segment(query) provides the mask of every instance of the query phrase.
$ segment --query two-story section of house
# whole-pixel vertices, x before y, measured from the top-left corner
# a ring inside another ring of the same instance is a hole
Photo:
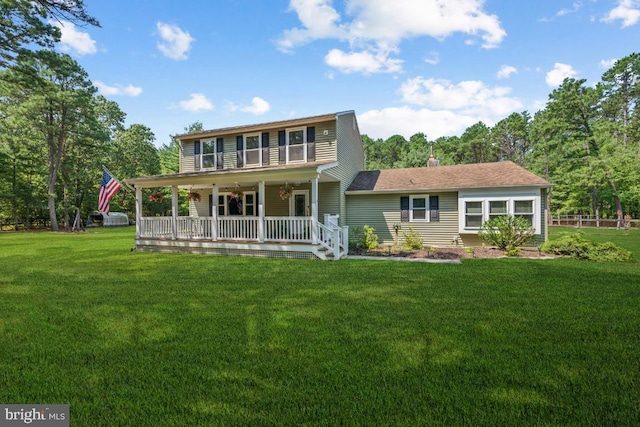
[[[133,178],[126,181],[136,188],[136,249],[152,251],[182,251],[206,253],[282,257],[338,259],[348,252],[348,230],[345,226],[346,208],[345,191],[359,171],[364,170],[364,151],[355,113],[351,111],[282,121],[216,129],[175,136],[180,145],[180,173],[174,174]],[[142,202],[145,189],[170,186],[172,197],[172,216],[156,217],[145,216]],[[188,189],[190,197],[190,211],[188,216],[178,216],[179,189]]]

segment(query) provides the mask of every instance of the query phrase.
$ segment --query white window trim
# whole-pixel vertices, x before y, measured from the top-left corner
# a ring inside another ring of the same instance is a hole
[[[304,195],[305,199],[305,216],[309,216],[309,210],[310,206],[309,205],[310,201],[309,194],[310,192],[307,188],[302,190],[293,190],[290,198],[289,199],[289,214],[291,217],[295,216],[295,195]]]
[[[244,167],[262,167],[262,150],[261,152],[262,147],[261,134],[259,133],[251,133],[249,134],[243,134],[243,163]],[[251,151],[256,151],[258,154],[258,163],[253,163],[249,165],[247,162],[247,137],[255,137],[257,136],[258,140],[258,145],[257,149],[251,149]]]
[[[286,164],[293,163],[307,163],[307,127],[298,127],[294,128],[286,129]],[[303,152],[303,160],[289,160],[289,151],[291,146],[290,143],[290,132],[296,132],[301,130],[303,133],[303,143],[301,144]]]
[[[479,195],[475,196],[465,195],[460,195],[458,207],[459,215],[459,232],[465,234],[477,234],[481,227],[466,227],[466,202],[482,202],[482,219],[483,223],[489,220],[489,201],[507,201],[507,215],[515,215],[515,201],[531,201],[533,210],[533,224],[536,234],[542,234],[540,208],[541,199],[539,195],[518,195],[496,194],[494,195],[488,194],[483,196]]]
[[[218,169],[217,160],[217,154],[216,150],[217,146],[217,143],[215,139],[211,140],[206,140],[200,141],[200,168],[207,170],[214,170]],[[209,167],[204,167],[204,156],[213,156],[213,166]],[[213,143],[213,152],[205,154],[204,151],[204,144],[209,142]]]
[[[419,194],[415,195],[409,195],[409,222],[430,222],[430,217],[429,194]],[[413,215],[414,209],[413,203],[414,199],[425,199],[425,219],[414,219]]]
[[[221,216],[232,216],[237,217],[242,216],[246,216],[246,195],[251,193],[254,197],[254,215],[248,215],[251,216],[257,216],[257,206],[256,191],[243,191],[242,202],[243,210],[242,215],[229,215],[229,210],[228,203],[229,195],[233,192],[220,192],[218,197],[223,197],[224,202],[223,205],[218,204],[218,206],[223,206],[224,214],[218,214]]]

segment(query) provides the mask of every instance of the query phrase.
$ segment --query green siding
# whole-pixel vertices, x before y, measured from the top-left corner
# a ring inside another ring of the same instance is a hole
[[[316,162],[333,161],[337,161],[336,126],[336,121],[311,124],[315,126]],[[220,136],[224,139],[223,149],[224,169],[233,169],[237,168],[237,160],[236,137],[244,134],[234,133]],[[180,172],[191,172],[195,171],[193,141],[188,141],[182,144],[182,149],[180,155]],[[251,134],[269,132],[269,165],[262,166],[279,165],[278,131],[288,129],[286,128],[279,129],[270,129],[262,131],[252,131]]]
[[[452,238],[458,234],[457,193],[429,193],[439,196],[440,221],[426,222],[400,222],[400,196],[410,196],[410,194],[385,194],[347,195],[348,211],[348,225],[351,227],[369,225],[376,229],[380,244],[386,245],[395,244],[395,237],[394,224],[400,225],[397,238],[400,245],[403,241],[403,232],[408,232],[410,226],[422,234],[425,245],[446,246],[452,244]]]
[[[338,212],[333,212],[340,214],[340,224],[345,225],[349,223],[346,198],[344,193],[351,183],[359,171],[364,170],[364,151],[362,141],[355,114],[351,111],[337,116],[337,137],[338,143],[337,152],[338,166],[326,172],[329,175],[337,179],[340,183],[340,190],[338,196],[339,208]]]

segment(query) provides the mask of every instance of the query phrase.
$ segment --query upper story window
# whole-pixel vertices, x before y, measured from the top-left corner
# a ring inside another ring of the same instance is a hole
[[[223,169],[223,138],[217,138],[212,140],[196,141],[194,143],[194,166],[195,170],[204,169]]]
[[[306,139],[306,128],[287,129],[287,148],[286,152],[287,156],[287,163],[294,162],[303,162],[307,161]]]
[[[202,141],[202,149],[201,168],[216,168],[216,145],[214,140],[210,141]]]
[[[261,166],[262,160],[261,152],[260,133],[254,134],[248,134],[244,135],[244,164],[247,166]]]

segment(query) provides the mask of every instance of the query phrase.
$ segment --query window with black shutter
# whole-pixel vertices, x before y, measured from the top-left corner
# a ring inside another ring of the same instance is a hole
[[[216,139],[216,157],[217,169],[223,169],[224,167],[224,157],[223,153],[224,149],[224,141],[222,137],[220,137]]]
[[[309,126],[311,127],[307,127],[307,161],[315,161],[315,127],[313,126]]]
[[[269,133],[267,132],[263,132],[261,137],[262,159],[262,165],[265,166],[269,164]]]
[[[242,135],[238,135],[236,139],[237,161],[237,166],[238,168],[242,168],[244,163],[243,162],[243,147],[244,143]]]
[[[408,222],[409,220],[409,197],[407,196],[402,196],[400,199],[401,221],[404,222]]]
[[[286,163],[286,134],[285,130],[279,130],[278,133],[279,159],[279,163]]]
[[[200,154],[201,150],[200,141],[198,140],[199,141],[194,141],[194,170],[200,170],[201,161],[201,157]]]
[[[439,221],[439,196],[430,196],[429,199],[430,221]]]

